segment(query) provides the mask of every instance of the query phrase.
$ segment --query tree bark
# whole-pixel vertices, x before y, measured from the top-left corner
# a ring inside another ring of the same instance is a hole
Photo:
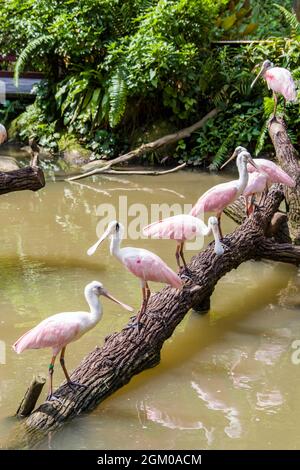
[[[269,133],[275,149],[276,154],[276,158],[281,166],[296,182],[295,188],[284,187],[284,193],[289,213],[288,222],[289,232],[293,243],[300,244],[300,171],[298,155],[289,138],[284,121],[280,118],[277,118],[270,121],[269,126]]]
[[[35,407],[37,401],[42,391],[43,387],[46,382],[46,378],[42,376],[38,375],[33,377],[32,381],[29,386],[21,402],[17,411],[16,415],[20,417],[25,417],[29,416]]]
[[[45,180],[43,172],[39,167],[35,166],[28,166],[20,169],[7,172],[0,172],[0,195],[15,191],[27,190],[36,191],[44,187],[45,185]]]
[[[68,178],[68,181],[73,181],[94,175],[103,173],[110,168],[115,165],[121,164],[129,160],[140,156],[158,149],[166,145],[168,145],[190,136],[194,132],[204,126],[207,121],[215,116],[219,111],[218,109],[214,109],[207,114],[199,121],[194,124],[175,133],[164,136],[160,138],[155,141],[143,144],[139,147],[104,164],[103,165],[103,161],[95,162],[95,166],[100,167],[80,175],[75,176]]]

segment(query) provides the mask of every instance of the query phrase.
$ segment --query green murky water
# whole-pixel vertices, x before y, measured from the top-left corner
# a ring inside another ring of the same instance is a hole
[[[210,314],[202,317],[190,312],[163,348],[161,364],[153,370],[142,373],[93,412],[66,425],[63,430],[52,442],[52,448],[145,449],[168,449],[299,448],[300,430],[300,410],[298,397],[300,386],[300,367],[291,362],[293,340],[300,339],[299,278],[295,267],[269,262],[248,262],[222,279],[216,287],[212,298]],[[129,222],[134,224],[135,217],[153,204],[191,204],[210,186],[229,179],[229,175],[211,175],[200,173],[181,172],[159,177],[99,177],[75,185],[61,181],[48,183],[45,189],[37,193],[24,192],[5,195],[0,197],[0,353],[0,443],[15,424],[14,413],[34,373],[46,373],[51,351],[43,350],[28,351],[18,356],[12,351],[11,345],[24,332],[49,315],[62,311],[86,309],[82,289],[91,280],[98,279],[114,294],[137,309],[140,301],[139,282],[109,255],[107,243],[91,258],[86,256],[86,249],[96,241],[96,226],[105,211],[116,210],[116,215],[124,219],[126,210],[130,213]],[[68,348],[66,360],[71,371],[89,350],[102,343],[106,335],[121,328],[127,322],[130,315],[104,299],[104,317],[97,327]],[[171,241],[143,240],[124,240],[131,245],[146,247],[156,252],[175,269],[174,245]],[[234,224],[224,216],[224,232],[233,230]],[[63,374],[57,366],[54,381],[57,386],[63,379]],[[188,259],[195,251],[187,251]]]

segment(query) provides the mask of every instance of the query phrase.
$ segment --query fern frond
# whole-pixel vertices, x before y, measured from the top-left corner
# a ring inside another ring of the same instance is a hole
[[[263,125],[262,127],[256,143],[255,150],[255,156],[257,156],[261,151],[265,143],[266,138],[268,129],[268,119]]]
[[[46,35],[42,35],[28,43],[19,56],[15,65],[14,73],[14,77],[15,85],[17,88],[19,84],[19,78],[20,74],[24,68],[26,63],[35,50],[43,44],[48,42],[50,41],[50,37]]]
[[[110,107],[109,110],[109,122],[111,127],[115,127],[120,121],[124,113],[126,108],[127,98],[127,88],[125,80],[123,78],[122,74],[119,70],[110,80],[110,85],[108,91]]]
[[[300,34],[300,24],[297,18],[295,13],[289,11],[284,7],[283,6],[276,3],[274,3],[274,6],[280,10],[284,16],[285,19],[287,23],[290,27],[293,33]]]

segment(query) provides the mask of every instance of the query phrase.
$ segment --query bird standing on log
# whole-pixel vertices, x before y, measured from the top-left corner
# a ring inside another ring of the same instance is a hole
[[[7,139],[7,132],[5,128],[1,123],[0,126],[0,144],[3,144]]]
[[[180,272],[181,272],[183,268],[180,264],[180,258],[181,258],[184,266],[184,270],[188,271],[183,251],[184,249],[184,243],[188,240],[192,240],[198,236],[208,236],[212,231],[215,241],[214,250],[217,255],[221,255],[225,252],[220,240],[219,236],[218,221],[216,217],[210,217],[207,225],[199,218],[186,214],[180,214],[151,224],[143,228],[144,234],[153,238],[166,239],[171,239],[177,241],[177,246],[175,255],[177,264]]]
[[[251,89],[253,87],[261,75],[266,80],[268,88],[273,91],[274,102],[274,106],[273,117],[277,116],[276,115],[278,97],[277,99],[277,93],[282,95],[284,99],[284,109],[287,101],[292,102],[296,100],[297,96],[296,87],[291,74],[286,68],[280,67],[275,67],[273,63],[269,60],[265,60],[262,65],[260,70],[258,74],[251,84]]]
[[[79,311],[77,312],[63,312],[49,317],[44,320],[17,340],[12,348],[19,354],[27,349],[35,349],[52,348],[52,358],[49,367],[49,376],[50,380],[49,387],[48,400],[53,397],[53,376],[55,359],[60,351],[60,363],[66,378],[68,386],[72,389],[79,387],[85,388],[85,385],[71,381],[71,380],[66,368],[64,359],[66,347],[68,344],[77,340],[84,334],[95,326],[101,320],[103,312],[99,297],[102,295],[122,306],[125,310],[134,311],[131,307],[121,302],[108,293],[100,282],[96,281],[92,281],[85,288],[84,292],[86,300],[90,308],[90,312]]]
[[[239,172],[239,179],[224,183],[219,184],[211,188],[200,197],[190,212],[190,215],[197,217],[199,214],[203,214],[205,212],[215,212],[218,220],[220,238],[222,238],[221,224],[220,222],[222,213],[224,209],[242,194],[248,183],[248,176],[247,163],[248,163],[258,170],[258,169],[251,156],[250,153],[245,150],[238,155],[236,164]]]
[[[267,178],[267,187],[274,183],[278,183],[283,184],[289,187],[295,187],[296,183],[293,178],[292,178],[283,170],[278,165],[271,161],[266,159],[256,158],[252,161],[254,161],[256,166],[260,173],[263,173]],[[249,153],[247,149],[239,145],[234,151],[231,157],[223,164],[222,168],[235,158],[241,154],[245,152]],[[252,165],[247,165],[247,169],[249,173],[253,173],[255,170]]]
[[[182,282],[178,275],[168,267],[166,263],[162,259],[152,252],[142,248],[128,247],[121,248],[121,243],[124,233],[124,228],[122,224],[116,221],[111,221],[106,230],[99,240],[86,252],[89,256],[93,255],[102,242],[109,236],[111,240],[110,247],[110,253],[114,256],[133,274],[140,279],[142,290],[142,302],[141,307],[135,321],[130,325],[137,328],[139,332],[140,320],[146,311],[151,292],[147,281],[158,282],[168,284],[177,289],[182,288]]]

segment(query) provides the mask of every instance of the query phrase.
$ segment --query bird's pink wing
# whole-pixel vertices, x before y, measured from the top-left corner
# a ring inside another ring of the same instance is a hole
[[[176,273],[169,268],[163,260],[153,253],[147,250],[139,249],[137,253],[133,255],[124,257],[124,263],[128,270],[136,276],[142,280],[147,281],[151,281],[165,283],[169,284],[174,287],[177,288],[181,287],[182,283],[180,279]]]
[[[265,77],[269,87],[274,91],[282,94],[287,101],[295,101],[297,97],[296,88],[294,81],[291,74],[287,69],[280,67],[273,67],[266,72]]]
[[[166,239],[172,239],[180,241],[188,240],[193,238],[196,236],[198,229],[198,221],[191,216],[183,214],[167,218],[163,220],[153,223],[147,226],[143,230],[145,235],[150,236],[153,238]]]
[[[266,174],[270,183],[281,183],[286,185],[290,187],[295,187],[296,183],[288,174],[272,161],[265,159],[254,159],[260,170],[262,170]],[[249,172],[253,172],[253,167],[248,163],[247,168]]]
[[[54,348],[60,346],[64,346],[76,338],[80,331],[80,322],[76,319],[75,314],[72,319],[72,313],[68,313],[66,314],[58,314],[43,321],[38,325],[23,335],[13,346],[14,350],[19,353],[26,349],[38,349],[51,347]]]
[[[237,193],[237,181],[232,181],[227,183],[223,183],[215,186],[201,196],[195,205],[192,209],[190,215],[196,216],[204,212],[210,212],[221,213],[225,207],[235,200]]]
[[[267,176],[263,175],[263,174],[258,172],[254,172],[249,175],[248,183],[243,193],[244,196],[249,196],[252,194],[261,193],[266,189],[267,181]]]

